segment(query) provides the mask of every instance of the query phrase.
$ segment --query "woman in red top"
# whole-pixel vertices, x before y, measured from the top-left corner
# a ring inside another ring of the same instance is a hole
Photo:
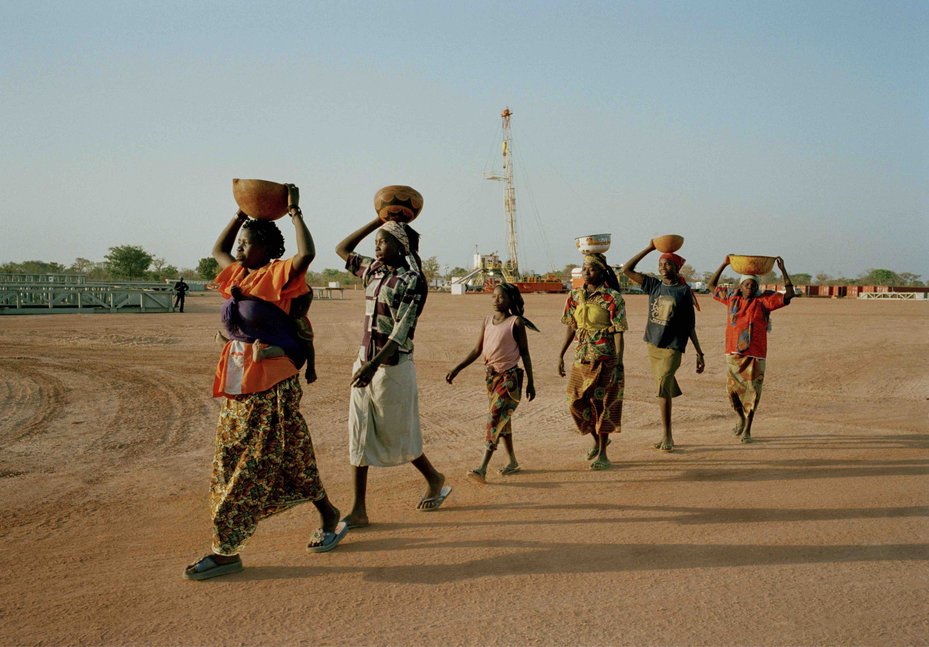
[[[759,276],[742,275],[738,288],[731,290],[716,286],[722,273],[729,264],[729,257],[727,256],[708,283],[708,287],[714,294],[714,299],[728,306],[726,334],[727,390],[732,407],[740,419],[733,431],[745,443],[750,443],[752,422],[760,400],[765,371],[767,344],[767,333],[770,327],[770,312],[789,304],[794,295],[792,283],[786,271],[783,259],[777,256],[776,262],[784,277],[786,292],[761,291],[759,287]]]
[[[187,579],[202,580],[243,570],[239,554],[261,519],[311,500],[321,515],[321,526],[306,545],[309,552],[325,552],[335,547],[349,528],[339,521],[340,511],[329,501],[319,476],[309,430],[299,408],[302,393],[298,375],[307,355],[290,312],[291,302],[309,291],[304,276],[315,255],[315,246],[297,205],[298,191],[291,184],[289,213],[295,228],[298,252],[290,259],[279,261],[284,252],[283,238],[275,223],[265,220],[252,220],[240,210],[226,226],[212,250],[221,270],[215,281],[226,300],[222,315],[226,342],[214,376],[213,395],[224,398],[217,429],[211,481],[210,504],[213,527],[212,552],[186,568]],[[284,350],[284,355],[254,361],[253,345],[260,339]],[[233,244],[241,227],[235,258],[232,254]]]

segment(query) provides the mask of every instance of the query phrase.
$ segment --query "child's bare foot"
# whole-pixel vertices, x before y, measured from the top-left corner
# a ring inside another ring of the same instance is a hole
[[[471,470],[467,473],[467,477],[471,480],[477,483],[482,484],[486,484],[486,472],[480,468],[476,468]]]

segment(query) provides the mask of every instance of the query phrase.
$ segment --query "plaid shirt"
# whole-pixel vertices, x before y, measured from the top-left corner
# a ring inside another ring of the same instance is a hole
[[[589,363],[604,359],[615,359],[616,353],[613,334],[629,329],[626,319],[624,299],[620,293],[604,285],[585,296],[585,288],[581,287],[571,291],[566,301],[562,323],[575,326],[577,330],[575,337],[576,342],[575,363]],[[599,313],[592,313],[589,309],[597,309]]]
[[[417,289],[422,278],[420,274],[402,267],[389,270],[381,263],[372,258],[352,253],[346,261],[346,269],[362,278],[366,292],[364,332],[362,342],[365,361],[370,361],[390,341],[397,343],[399,353],[413,353],[413,340],[420,304],[422,298]],[[397,355],[386,360],[384,364],[397,364]]]

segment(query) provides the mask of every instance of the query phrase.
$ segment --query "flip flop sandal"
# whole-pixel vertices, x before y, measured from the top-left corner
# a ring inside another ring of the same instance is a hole
[[[203,580],[239,572],[244,569],[241,559],[237,556],[236,561],[225,564],[221,564],[215,560],[212,555],[207,555],[185,569],[185,578],[192,580]]]
[[[507,475],[511,475],[520,472],[521,469],[519,465],[511,466],[513,465],[507,465],[504,467],[499,469],[498,472],[502,475],[506,476]]]
[[[596,471],[600,471],[609,469],[612,465],[610,461],[596,460],[590,464],[589,469]]]
[[[417,507],[418,510],[426,512],[438,510],[452,490],[452,486],[446,485],[442,487],[439,495],[432,497],[423,497],[420,501]]]
[[[341,520],[337,525],[334,531],[325,531],[321,528],[318,528],[311,537],[310,542],[307,546],[307,551],[313,553],[323,553],[333,550],[347,533],[349,529],[349,524]]]
[[[589,449],[586,455],[586,459],[589,461],[594,459],[598,455],[599,451],[599,447],[594,447]],[[608,447],[612,442],[612,439],[608,439],[606,443]]]

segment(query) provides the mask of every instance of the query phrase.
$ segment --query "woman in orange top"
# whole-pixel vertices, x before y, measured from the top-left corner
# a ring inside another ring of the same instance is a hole
[[[213,524],[212,553],[186,568],[185,576],[190,579],[206,579],[243,570],[240,552],[261,519],[311,500],[321,515],[321,525],[306,547],[309,552],[325,552],[335,547],[348,530],[348,525],[339,521],[340,511],[329,501],[319,476],[309,431],[299,408],[302,391],[297,375],[306,358],[294,321],[289,315],[291,301],[309,291],[304,276],[315,255],[314,243],[301,215],[296,187],[291,186],[289,214],[295,227],[298,251],[291,259],[279,261],[284,252],[283,237],[274,222],[250,219],[240,210],[219,236],[212,253],[222,269],[215,281],[226,300],[223,309],[226,342],[214,376],[213,395],[224,397],[217,430],[211,482],[210,505]],[[254,361],[252,345],[259,339],[283,348],[285,355]],[[236,256],[232,257],[232,246],[241,227]]]

